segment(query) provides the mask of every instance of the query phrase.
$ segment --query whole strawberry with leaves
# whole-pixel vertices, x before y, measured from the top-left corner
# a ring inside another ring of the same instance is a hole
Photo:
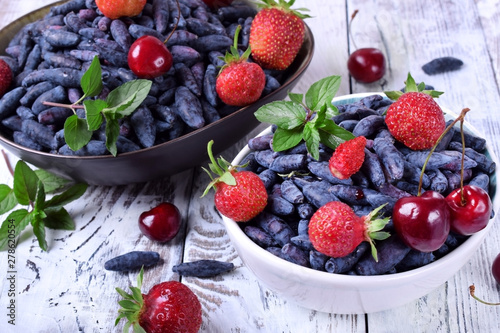
[[[374,240],[382,240],[389,237],[389,233],[382,230],[388,222],[389,218],[381,219],[377,218],[378,213],[385,205],[380,206],[374,210],[367,216],[359,217],[348,204],[338,201],[331,201],[319,208],[310,219],[308,230],[311,242],[316,250],[328,256],[336,258],[343,257],[354,251],[358,245],[365,241],[370,242],[372,255],[377,262],[378,260]]]
[[[251,51],[249,47],[240,57],[237,45],[239,33],[242,26],[238,26],[235,33],[234,41],[234,45],[230,47],[230,52],[226,52],[224,59],[225,64],[221,69],[216,80],[216,91],[221,100],[227,105],[236,106],[245,106],[257,101],[260,97],[264,89],[266,81],[266,77],[264,71],[258,64],[248,61]]]
[[[123,332],[129,332],[129,328],[132,327],[134,333],[153,333],[176,332],[195,333],[199,331],[202,321],[202,316],[201,305],[196,295],[192,292],[190,288],[178,281],[166,281],[153,286],[147,294],[142,294],[141,290],[143,279],[143,267],[137,278],[137,287],[130,287],[132,293],[130,294],[119,288],[115,289],[124,299],[118,302],[122,307],[119,311],[119,315],[115,322],[115,327],[123,317],[128,320],[123,328]]]
[[[4,95],[4,94],[9,88],[12,82],[13,77],[11,69],[7,63],[2,59],[0,59],[0,97]]]
[[[237,171],[234,166],[221,157],[215,162],[212,151],[213,139],[208,144],[208,154],[211,162],[209,165],[210,170],[218,176],[214,179],[211,172],[204,168],[203,169],[208,173],[212,180],[207,187],[202,196],[205,196],[211,188],[215,188],[216,192],[214,198],[216,209],[223,215],[237,222],[245,222],[250,220],[263,211],[267,204],[268,195],[264,184],[260,177],[254,173],[249,171]]]
[[[388,129],[394,138],[414,150],[428,149],[432,147],[445,129],[446,123],[443,111],[435,101],[434,98],[438,97],[443,93],[432,90],[425,90],[425,84],[422,82],[417,86],[412,76],[409,73],[406,83],[405,92],[397,91],[386,92],[387,97],[396,101],[387,110],[385,121]]]
[[[310,16],[300,12],[309,10],[305,8],[295,9],[290,9],[296,0],[285,1],[263,0],[259,6],[263,8],[258,12],[253,21],[251,27],[249,39],[253,59],[263,67],[267,69],[283,70],[289,67],[298,53],[304,40],[305,30],[304,18],[309,18]]]

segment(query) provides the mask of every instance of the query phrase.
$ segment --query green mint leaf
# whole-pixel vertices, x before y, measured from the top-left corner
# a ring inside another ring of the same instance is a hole
[[[291,101],[296,103],[298,104],[302,104],[303,98],[303,94],[293,93],[289,92],[288,95]]]
[[[47,251],[48,245],[45,238],[45,227],[43,219],[45,218],[44,214],[42,214],[35,210],[30,213],[31,217],[32,216],[31,220],[31,224],[33,228],[33,231],[38,241],[39,245],[42,250]]]
[[[303,135],[306,146],[309,153],[315,160],[319,160],[319,148],[320,138],[318,130],[314,124],[310,122],[305,125]]]
[[[277,128],[273,136],[273,141],[272,143],[274,151],[283,151],[294,147],[302,141],[303,137],[303,133],[302,128],[289,129],[285,129]]]
[[[135,95],[133,102],[128,105],[126,109],[120,110],[120,115],[125,116],[130,115],[144,100],[147,96],[150,90],[153,81],[143,79],[139,79],[126,82],[109,93],[106,99],[109,108],[115,108],[125,104],[124,102],[129,100],[131,96]]]
[[[0,215],[2,215],[13,209],[18,203],[13,189],[11,189],[8,185],[0,184]]]
[[[44,209],[45,205],[46,195],[43,183],[39,180],[38,183],[37,189],[37,193],[34,205],[34,210],[38,210],[42,211]]]
[[[86,120],[79,118],[76,114],[67,118],[64,124],[64,136],[65,140],[68,145],[73,151],[77,151],[86,145],[90,140],[92,136],[92,131],[89,131]]]
[[[61,207],[57,209],[50,208],[46,209],[45,212],[46,216],[44,220],[45,227],[53,229],[70,230],[75,230],[75,224],[73,220],[65,208]]]
[[[387,97],[392,100],[396,100],[400,98],[399,97],[403,95],[403,92],[401,91],[388,91],[384,92]]]
[[[106,115],[106,125],[105,129],[106,137],[106,146],[108,150],[114,156],[116,156],[118,152],[117,151],[116,142],[117,142],[120,130],[120,126],[118,120],[110,118]]]
[[[56,175],[43,169],[38,169],[34,171],[38,177],[41,182],[43,183],[44,187],[46,193],[54,193],[66,187],[71,181]]]
[[[340,86],[341,80],[341,76],[331,76],[320,80],[316,82],[310,87],[305,96],[306,105],[309,109],[317,111],[324,105],[330,105],[338,90]]]
[[[322,126],[318,128],[318,132],[320,137],[320,142],[324,144],[333,149],[336,149],[339,144],[343,142],[354,138],[355,136],[350,132],[339,126],[331,119],[326,119]]]
[[[116,106],[112,107],[108,107],[103,110],[103,112],[106,118],[119,119],[127,116],[131,114],[136,109],[130,109],[130,107],[134,102],[137,96],[136,94],[132,94],[122,101],[122,103]]]
[[[54,209],[59,208],[71,202],[76,200],[82,196],[86,192],[88,185],[83,183],[79,183],[73,185],[63,192],[61,194],[55,195],[49,200],[46,202],[45,207]]]
[[[107,103],[105,101],[97,99],[98,100],[85,100],[83,103],[85,110],[87,125],[89,131],[94,131],[99,129],[103,122],[103,117],[101,112],[107,107]]]
[[[31,218],[29,212],[25,209],[20,209],[10,213],[7,217],[2,224],[0,228],[0,249],[4,249],[7,244],[11,238],[9,238],[10,233],[8,232],[14,228],[14,238],[16,238],[26,227],[30,222]]]
[[[80,82],[82,89],[86,97],[92,97],[97,95],[101,92],[103,87],[102,80],[102,72],[99,60],[96,55],[93,60],[87,71],[83,75]]]
[[[257,119],[261,122],[276,124],[280,129],[294,129],[304,124],[306,120],[306,112],[302,106],[293,102],[287,101],[275,101],[260,107],[254,114]]]
[[[340,113],[335,105],[331,104],[329,104],[328,106],[327,104],[326,117],[328,119],[330,119],[337,115],[341,114]]]
[[[323,105],[320,110],[316,112],[316,116],[311,122],[313,123],[315,127],[319,127],[322,125],[326,118],[326,112],[327,108],[326,105]]]
[[[38,178],[33,170],[23,161],[19,160],[16,164],[14,172],[14,184],[13,188],[17,201],[22,205],[28,205],[35,200],[37,191],[38,182]]]

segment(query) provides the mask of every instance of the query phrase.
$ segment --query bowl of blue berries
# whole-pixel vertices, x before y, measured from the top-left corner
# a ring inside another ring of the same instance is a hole
[[[306,101],[301,103],[297,100],[274,102],[260,108],[256,113],[258,120],[274,124],[248,142],[232,162],[238,172],[253,172],[262,180],[265,189],[260,195],[268,198],[265,208],[255,212],[248,218],[237,220],[223,214],[223,221],[230,239],[245,266],[274,293],[306,308],[335,314],[359,314],[376,312],[398,307],[426,295],[442,285],[469,261],[483,241],[500,206],[496,180],[498,160],[488,144],[464,118],[468,108],[457,114],[438,106],[433,97],[434,92],[425,91],[410,83],[405,92],[368,93],[334,97],[338,77],[331,77],[318,81],[306,94]],[[419,114],[428,126],[419,126],[418,119],[405,118],[397,102],[406,99],[405,105],[425,104],[427,114]],[[312,141],[315,135],[294,137],[294,133],[309,131],[307,122],[323,121],[315,127],[325,131],[317,141]],[[400,130],[407,123],[422,129],[417,138],[411,138],[408,130]],[[274,117],[277,108],[295,111]],[[323,98],[326,86],[334,91]],[[250,196],[246,201],[248,206],[253,205]],[[294,108],[305,105],[301,110]]]
[[[259,125],[253,114],[257,108],[272,101],[283,99],[295,85],[309,65],[313,55],[314,39],[311,30],[304,23],[302,39],[296,42],[297,48],[284,67],[278,69],[261,66],[246,50],[250,44],[251,26],[259,10],[249,2],[236,2],[213,9],[201,0],[180,1],[155,6],[147,1],[138,15],[113,17],[113,8],[99,8],[94,1],[60,1],[22,17],[0,31],[0,67],[11,71],[12,81],[0,100],[0,144],[14,155],[33,165],[69,179],[95,185],[119,185],[144,182],[168,176],[199,166],[207,159],[206,147],[208,140],[215,139],[214,152],[220,152],[234,144]],[[232,61],[246,65],[242,75],[249,75],[251,85],[245,76],[233,82],[218,83],[222,67]],[[246,82],[246,87],[231,86]]]

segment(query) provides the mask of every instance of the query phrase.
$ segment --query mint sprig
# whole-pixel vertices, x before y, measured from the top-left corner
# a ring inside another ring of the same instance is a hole
[[[70,105],[47,102],[43,103],[47,105],[65,107],[72,109],[74,114],[67,118],[64,125],[64,137],[66,142],[71,149],[76,151],[87,145],[93,136],[93,132],[99,129],[105,122],[106,144],[107,148],[113,156],[117,155],[116,143],[119,135],[119,120],[132,114],[147,96],[152,85],[152,81],[143,79],[131,80],[121,85],[110,92],[105,100],[91,98],[99,95],[103,87],[101,66],[98,57],[95,57],[87,70],[82,77],[80,84],[84,95],[77,101]],[[78,108],[85,108],[85,118],[80,118],[74,110]]]
[[[340,86],[341,76],[331,76],[322,79],[314,83],[308,90],[305,95],[301,94],[293,93],[288,94],[290,101],[275,101],[260,107],[254,114],[259,121],[274,124],[278,126],[273,137],[273,149],[276,151],[283,151],[294,147],[303,141],[305,141],[308,152],[314,159],[319,160],[319,147],[320,143],[334,149],[341,143],[355,137],[352,133],[337,125],[331,118],[338,114],[338,109],[331,103]]]
[[[47,251],[48,245],[45,236],[45,228],[69,230],[75,230],[74,221],[63,206],[81,197],[87,189],[87,184],[79,183],[73,184],[69,181],[41,169],[33,170],[21,159],[16,165],[14,171],[14,180],[12,188],[4,184],[0,184],[0,215],[10,212],[0,227],[0,249],[4,249],[10,239],[16,239],[27,226],[31,224],[34,233],[42,250]],[[28,208],[21,208],[13,210],[17,205],[28,206]],[[47,194],[55,194],[48,200]]]

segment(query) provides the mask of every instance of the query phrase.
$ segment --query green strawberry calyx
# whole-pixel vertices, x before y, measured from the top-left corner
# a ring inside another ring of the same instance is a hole
[[[215,188],[216,183],[224,183],[231,186],[236,186],[236,180],[233,174],[237,167],[243,167],[246,165],[238,165],[234,166],[226,160],[221,156],[216,160],[213,155],[212,148],[214,141],[212,140],[208,142],[207,149],[208,155],[210,160],[209,167],[210,171],[202,166],[202,169],[210,176],[211,180],[201,197],[205,196],[209,192],[211,188]],[[212,173],[219,176],[214,178]]]
[[[134,333],[145,333],[146,331],[141,327],[139,323],[139,319],[144,303],[143,296],[141,290],[143,280],[143,276],[144,272],[142,267],[139,274],[137,278],[137,287],[129,287],[132,293],[128,293],[122,289],[117,287],[116,291],[124,298],[118,302],[121,307],[118,311],[120,313],[115,321],[115,327],[123,317],[128,320],[123,328],[123,332],[129,332],[129,328],[132,327]]]
[[[306,11],[310,11],[309,10],[308,8],[300,8],[292,9],[291,7],[295,2],[295,0],[288,0],[290,1],[282,0],[277,0],[279,1],[271,0],[262,0],[262,3],[258,3],[257,6],[261,8],[266,9],[276,8],[281,10],[287,13],[290,13],[302,19],[308,18],[312,17],[309,15],[302,12]]]
[[[369,243],[371,247],[371,253],[376,262],[378,262],[378,258],[377,251],[375,245],[375,240],[382,240],[387,239],[390,235],[390,233],[383,231],[383,229],[389,221],[390,217],[383,218],[379,218],[379,212],[388,204],[383,204],[375,209],[363,218],[366,227],[365,232],[365,238]]]
[[[397,91],[386,91],[385,93],[388,98],[392,100],[396,100],[406,92],[420,92],[429,95],[434,98],[437,98],[444,93],[443,92],[432,90],[426,90],[424,81],[417,85],[413,77],[408,73],[407,81],[406,79],[405,83],[405,87],[404,92],[399,90]]]
[[[238,48],[238,42],[239,34],[241,30],[241,25],[238,25],[235,31],[234,40],[233,44],[223,57],[218,57],[226,63],[220,68],[219,74],[227,67],[234,63],[243,62],[247,61],[250,56],[251,52],[250,45],[243,54],[240,55]]]

